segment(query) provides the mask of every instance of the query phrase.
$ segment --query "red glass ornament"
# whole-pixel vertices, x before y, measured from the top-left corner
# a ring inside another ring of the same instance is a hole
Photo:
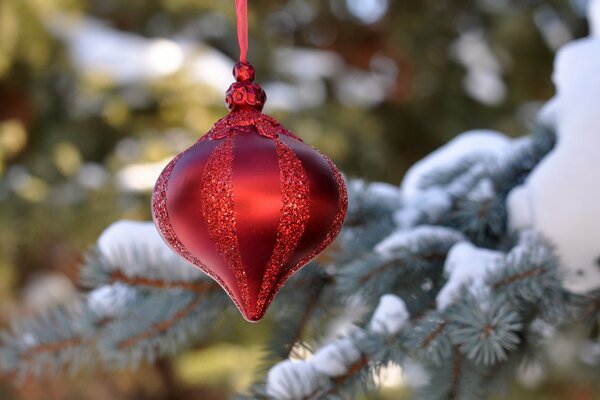
[[[266,100],[265,92],[254,82],[254,69],[248,62],[239,62],[234,69],[235,82],[227,92],[227,103],[230,113],[197,142],[170,162],[157,181],[152,198],[153,218],[163,238],[171,248],[210,276],[222,286],[247,320],[256,321],[262,318],[273,298],[289,277],[325,249],[339,233],[347,210],[347,192],[341,175],[331,160],[303,142],[270,117],[261,112]]]

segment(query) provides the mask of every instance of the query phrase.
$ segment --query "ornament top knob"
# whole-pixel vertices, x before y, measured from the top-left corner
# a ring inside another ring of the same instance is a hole
[[[253,82],[255,77],[255,69],[249,62],[243,62],[239,62],[234,66],[233,73],[237,82],[232,84],[226,93],[226,102],[227,106],[230,111],[236,111],[244,109],[254,109],[261,112],[266,101],[266,94],[262,88],[257,84]]]
[[[255,68],[248,62],[245,61],[236,63],[233,69],[233,74],[237,82],[243,82],[248,81],[253,82],[255,78]]]

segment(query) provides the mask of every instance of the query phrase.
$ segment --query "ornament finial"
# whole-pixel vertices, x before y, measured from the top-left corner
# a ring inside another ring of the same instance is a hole
[[[237,63],[234,67],[233,74],[237,82],[232,84],[226,93],[226,102],[227,106],[230,111],[236,111],[246,109],[254,109],[261,112],[266,101],[266,94],[262,88],[257,84],[253,82],[255,77],[255,69],[250,63],[243,61]]]

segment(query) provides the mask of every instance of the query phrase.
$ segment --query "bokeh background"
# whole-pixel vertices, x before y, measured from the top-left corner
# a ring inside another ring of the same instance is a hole
[[[168,159],[187,147],[224,115],[224,92],[232,81],[231,69],[238,54],[233,0],[0,0],[0,324],[6,326],[14,316],[27,316],[77,296],[78,266],[84,253],[106,226],[119,219],[149,220],[149,196],[154,180]],[[534,123],[537,110],[553,93],[551,74],[555,50],[567,41],[586,34],[585,0],[284,0],[278,1],[250,0],[250,59],[257,68],[258,78],[269,95],[266,110],[310,144],[327,153],[350,176],[399,184],[407,167],[460,132],[481,128],[496,129],[513,136],[527,134]],[[260,346],[269,338],[269,322],[249,326],[240,319],[239,325],[181,355],[132,372],[87,371],[72,377],[29,380],[17,386],[0,376],[0,399],[100,399],[220,399],[249,385],[260,368]],[[532,372],[515,384],[513,399],[594,399],[591,379],[583,373],[560,367],[552,379],[540,384]],[[388,370],[380,398],[398,399],[409,395],[397,370]],[[557,359],[568,357],[559,343]]]

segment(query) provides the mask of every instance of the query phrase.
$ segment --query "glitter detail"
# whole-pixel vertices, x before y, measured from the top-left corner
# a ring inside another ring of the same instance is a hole
[[[177,163],[189,149],[188,149],[172,159],[162,172],[157,181],[154,188],[152,198],[152,213],[153,219],[163,239],[177,252],[189,261],[195,258],[179,240],[170,222],[167,209],[166,201],[166,196],[169,179],[174,168]],[[200,266],[202,264],[197,260]]]
[[[167,195],[168,183],[174,168],[180,159],[194,147],[192,146],[172,159],[162,172],[157,181],[154,188],[151,201],[152,215],[155,224],[162,238],[168,246],[190,263],[200,269],[214,280],[223,288],[234,303],[238,309],[242,308],[232,291],[228,288],[223,279],[209,268],[199,259],[189,251],[187,247],[182,243],[176,234],[171,223],[168,213],[167,202]],[[197,142],[204,140],[207,136],[203,136]]]
[[[277,232],[277,238],[273,252],[267,266],[263,280],[257,306],[260,309],[265,309],[272,300],[276,293],[276,288],[286,262],[291,254],[296,248],[305,230],[310,214],[310,192],[308,178],[301,162],[291,148],[277,138],[275,142],[279,163],[282,199],[281,215]]]
[[[289,136],[301,141],[300,139],[287,130],[275,119],[254,109],[244,109],[232,112],[225,117],[219,120],[208,133],[204,136],[214,140],[222,139],[230,136],[240,127],[245,127],[254,126],[260,135],[270,138],[276,138],[281,134]]]
[[[342,228],[343,223],[345,219],[348,206],[348,196],[346,186],[343,177],[332,160],[317,149],[313,147],[313,150],[317,151],[328,163],[330,166],[338,188],[338,209],[327,235],[321,244],[310,253],[298,262],[294,267],[287,271],[283,277],[281,277],[277,286],[273,293],[276,294],[291,276],[326,249],[335,239],[339,234]]]
[[[201,182],[203,188],[201,201],[203,214],[209,231],[209,235],[217,250],[224,258],[234,273],[242,296],[243,309],[251,308],[246,273],[241,259],[237,234],[234,210],[233,185],[233,142],[234,136],[229,136],[211,154],[204,171]]]

